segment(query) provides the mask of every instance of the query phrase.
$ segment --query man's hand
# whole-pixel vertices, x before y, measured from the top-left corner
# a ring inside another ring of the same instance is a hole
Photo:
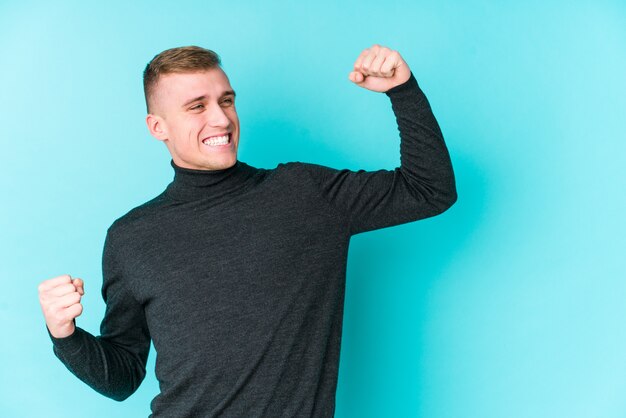
[[[51,334],[57,338],[62,338],[72,335],[75,329],[74,318],[78,316],[82,313],[83,308],[80,302],[82,295],[84,295],[84,282],[81,278],[72,279],[70,275],[63,275],[41,282],[38,287],[39,299],[46,323]]]
[[[364,49],[356,60],[354,65],[354,69],[349,75],[349,79],[356,84],[366,89],[378,92],[385,92],[392,88],[405,82],[410,78],[411,71],[406,63],[397,51],[376,44],[371,47]]]

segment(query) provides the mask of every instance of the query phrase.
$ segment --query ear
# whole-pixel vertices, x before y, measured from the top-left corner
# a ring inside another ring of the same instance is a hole
[[[148,114],[146,117],[146,123],[150,133],[152,136],[159,140],[164,141],[168,139],[167,128],[166,124],[163,118],[157,115],[153,114]]]

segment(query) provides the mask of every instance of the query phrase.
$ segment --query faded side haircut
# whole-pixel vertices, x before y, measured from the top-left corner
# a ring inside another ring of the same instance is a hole
[[[155,56],[147,65],[143,73],[143,85],[147,112],[151,114],[151,106],[157,84],[162,75],[173,73],[190,73],[209,70],[221,66],[221,60],[217,53],[211,50],[196,46],[186,46],[168,49]]]

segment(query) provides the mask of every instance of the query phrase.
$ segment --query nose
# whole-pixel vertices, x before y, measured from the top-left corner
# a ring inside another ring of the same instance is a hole
[[[218,127],[227,127],[230,122],[227,116],[222,108],[219,104],[213,104],[208,113],[208,122],[211,126]]]

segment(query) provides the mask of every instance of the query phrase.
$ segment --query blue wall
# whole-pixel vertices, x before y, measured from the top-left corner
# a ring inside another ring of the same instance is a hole
[[[2,157],[0,237],[2,291],[0,295],[0,412],[7,417],[77,417],[148,416],[150,399],[158,393],[152,350],[146,380],[133,396],[121,404],[101,396],[73,376],[54,356],[37,297],[38,282],[65,273],[85,279],[84,313],[76,320],[80,326],[96,334],[103,315],[100,260],[105,230],[116,217],[160,193],[173,176],[166,147],[151,137],[145,127],[141,72],[155,54],[169,47],[196,44],[217,50],[237,95],[242,132],[239,159],[261,168],[296,160],[354,169],[393,168],[399,164],[399,138],[388,98],[352,85],[347,76],[359,52],[377,42],[400,51],[428,97],[446,138],[456,172],[459,201],[440,217],[357,235],[351,240],[336,417],[607,418],[626,417],[626,267],[624,263],[626,151],[626,4],[622,1],[492,1],[387,2],[362,0],[337,2],[177,2],[67,2],[0,1],[0,105]]]

